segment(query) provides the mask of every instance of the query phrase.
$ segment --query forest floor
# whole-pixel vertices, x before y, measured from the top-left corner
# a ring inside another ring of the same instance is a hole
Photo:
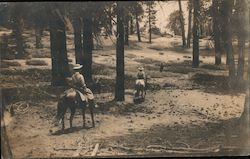
[[[0,84],[3,91],[3,97],[7,104],[6,109],[13,105],[15,114],[12,118],[8,111],[5,112],[4,120],[10,145],[14,158],[91,156],[95,146],[99,144],[96,156],[133,155],[146,155],[155,156],[159,155],[172,156],[219,155],[233,155],[235,151],[223,151],[227,149],[241,148],[242,144],[239,139],[239,126],[238,119],[243,111],[245,100],[245,89],[241,88],[232,91],[228,88],[227,81],[228,72],[225,63],[225,56],[222,57],[222,66],[215,66],[213,52],[207,39],[201,39],[201,54],[200,58],[201,64],[199,68],[191,68],[192,49],[185,49],[181,47],[181,37],[166,37],[154,36],[152,44],[147,43],[146,37],[142,38],[143,42],[138,43],[134,35],[130,37],[130,45],[125,47],[125,83],[126,93],[124,102],[113,102],[114,96],[115,74],[115,46],[110,39],[103,40],[103,49],[93,50],[93,70],[94,78],[100,78],[102,85],[101,94],[94,91],[99,108],[95,109],[96,128],[91,128],[90,114],[87,114],[87,128],[82,128],[82,120],[80,112],[77,112],[73,122],[73,129],[69,130],[69,113],[67,117],[65,134],[60,131],[61,127],[52,126],[52,121],[56,113],[57,96],[66,88],[57,88],[50,86],[51,73],[50,75],[51,63],[49,45],[49,36],[47,31],[43,38],[44,49],[34,49],[34,35],[30,32],[25,32],[26,43],[28,47],[26,51],[30,54],[29,59],[1,60],[1,80]],[[137,68],[140,64],[144,66],[146,72],[149,76],[149,89],[147,93],[145,102],[138,104],[133,104],[133,89]],[[70,63],[74,64],[73,34],[68,36],[68,52]],[[37,60],[44,61],[47,65],[39,66],[27,65],[27,60]],[[160,73],[159,66],[161,62],[165,64],[164,70]],[[242,150],[237,154],[250,154]]]

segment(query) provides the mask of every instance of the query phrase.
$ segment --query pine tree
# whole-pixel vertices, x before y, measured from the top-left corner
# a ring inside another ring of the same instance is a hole
[[[65,85],[67,84],[66,79],[66,77],[70,76],[68,61],[67,54],[66,42],[65,21],[63,16],[60,10],[63,6],[58,5],[54,4],[50,4],[50,10],[48,13],[49,17],[50,37],[51,56],[52,60],[52,85],[55,86],[60,86]]]
[[[186,45],[185,30],[185,20],[183,14],[181,2],[181,0],[178,0],[179,8],[179,18],[181,26],[182,36],[182,44],[184,48]]]
[[[199,21],[200,5],[200,0],[193,0],[194,13],[192,14],[194,14],[193,27],[193,59],[192,63],[193,67],[198,67],[199,65],[199,34],[200,36],[199,29]]]
[[[146,10],[147,15],[148,13],[147,18],[148,27],[149,29],[148,28],[149,35],[149,43],[152,43],[152,28],[155,28],[156,20],[156,15],[157,11],[155,9],[156,4],[155,1],[146,1],[145,3],[147,7]]]
[[[116,65],[116,77],[115,96],[115,100],[118,101],[124,101],[125,99],[124,94],[125,96],[124,81],[124,12],[123,3],[125,2],[117,2],[117,35],[116,54],[116,58],[117,56]]]

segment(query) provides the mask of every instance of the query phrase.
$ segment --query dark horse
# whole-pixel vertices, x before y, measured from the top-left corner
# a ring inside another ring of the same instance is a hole
[[[61,121],[62,121],[62,129],[63,131],[65,127],[64,124],[64,117],[67,110],[69,108],[71,113],[70,116],[70,128],[72,128],[72,123],[75,112],[77,108],[81,109],[82,113],[83,121],[83,127],[85,127],[85,111],[87,107],[87,103],[88,105],[86,98],[84,99],[81,98],[85,98],[80,96],[80,92],[72,88],[67,90],[60,96],[57,106],[56,124],[57,123]],[[93,111],[93,107],[90,103],[89,106],[89,108],[91,116],[92,122],[92,127],[95,127]]]

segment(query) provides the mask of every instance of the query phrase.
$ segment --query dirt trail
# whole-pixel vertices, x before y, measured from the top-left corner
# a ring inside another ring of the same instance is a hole
[[[108,138],[128,135],[143,131],[148,130],[155,126],[162,126],[174,127],[177,125],[197,125],[201,126],[209,122],[216,122],[231,118],[239,117],[243,110],[244,96],[243,94],[238,96],[222,95],[218,95],[203,93],[198,90],[182,91],[184,90],[163,90],[147,94],[147,99],[144,104],[134,105],[139,111],[135,112],[130,112],[125,115],[120,114],[114,110],[110,110],[110,113],[106,114],[96,114],[96,118],[97,124],[95,128],[85,129],[81,129],[82,119],[80,113],[75,117],[74,122],[75,130],[70,133],[58,135],[51,135],[49,130],[58,131],[59,127],[50,127],[50,122],[52,117],[45,113],[45,109],[55,109],[55,103],[47,103],[43,106],[31,106],[29,112],[23,115],[18,113],[7,126],[8,132],[15,132],[13,133],[9,133],[10,143],[15,157],[36,157],[67,156],[71,156],[76,152],[68,150],[62,151],[56,150],[62,148],[77,148],[77,142],[83,142],[86,146],[90,146],[89,151],[84,154],[90,156],[92,147],[96,143],[101,143]],[[106,152],[104,147],[100,148],[100,154],[107,155],[111,155],[115,153],[111,151]],[[132,103],[132,96],[127,96],[127,103]],[[66,127],[69,126],[68,121],[66,121]],[[87,120],[90,121],[89,114]],[[90,126],[90,122],[86,125]],[[190,140],[191,144],[194,141]]]

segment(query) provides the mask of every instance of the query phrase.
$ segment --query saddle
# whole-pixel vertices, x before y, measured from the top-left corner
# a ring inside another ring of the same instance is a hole
[[[74,98],[77,94],[80,96],[81,101],[85,102],[89,102],[88,101],[84,94],[77,90],[73,88],[71,88],[67,90],[63,93],[66,97],[70,98]]]

